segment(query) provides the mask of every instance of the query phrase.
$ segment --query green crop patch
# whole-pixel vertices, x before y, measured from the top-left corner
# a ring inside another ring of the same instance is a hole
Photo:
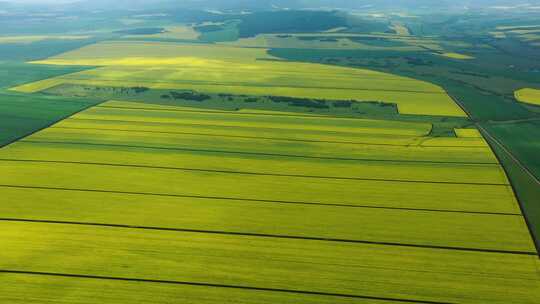
[[[67,117],[78,111],[82,110],[92,105],[94,103],[82,101],[53,100],[49,98],[45,98],[33,96],[5,95],[0,94],[0,146],[8,144],[16,140],[48,126],[57,121]]]

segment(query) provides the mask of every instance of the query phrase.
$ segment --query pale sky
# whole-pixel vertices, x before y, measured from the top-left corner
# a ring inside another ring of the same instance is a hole
[[[19,3],[26,4],[24,3],[41,4],[45,3],[50,4],[56,4],[65,3],[76,2],[76,0],[0,0],[0,2],[6,2]]]

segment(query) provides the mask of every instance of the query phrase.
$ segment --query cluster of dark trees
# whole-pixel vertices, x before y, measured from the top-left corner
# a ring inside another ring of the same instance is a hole
[[[210,95],[203,94],[195,92],[182,92],[170,91],[170,93],[168,94],[161,95],[161,98],[165,99],[169,99],[172,98],[176,100],[179,99],[201,102],[212,98],[211,97]]]
[[[267,96],[268,99],[274,102],[279,103],[286,103],[292,106],[303,107],[322,109],[328,109],[329,107],[326,100],[318,99],[299,98],[280,96]]]

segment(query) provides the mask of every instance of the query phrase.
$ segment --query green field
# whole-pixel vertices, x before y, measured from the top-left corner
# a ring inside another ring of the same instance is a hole
[[[398,299],[455,303],[466,297],[469,303],[536,302],[538,281],[536,251],[507,178],[483,138],[472,136],[448,138],[429,138],[430,126],[423,123],[323,117],[266,111],[231,112],[148,105],[144,110],[139,103],[113,101],[96,106],[0,150],[0,187],[5,203],[0,208],[3,218],[0,234],[7,249],[0,254],[2,269],[65,275],[49,278],[13,273],[0,274],[9,281],[7,299],[21,288],[32,288],[28,303],[35,297],[48,298],[74,288],[83,295],[103,282],[91,276],[140,279],[143,290],[134,289],[134,282],[120,280],[107,283],[119,289],[105,303],[133,291],[143,299],[153,290],[164,292],[163,301],[184,292],[186,299],[204,297],[203,303],[216,303],[218,295],[232,294],[237,302],[254,296],[264,301],[307,303],[384,303]],[[266,291],[253,296],[253,289],[262,288]],[[496,289],[501,283],[509,288],[503,292]],[[202,283],[192,287],[181,282]],[[67,281],[66,273],[78,276]],[[149,279],[170,283],[149,283]]]
[[[46,96],[29,95],[10,92],[4,90],[13,86],[70,73],[81,71],[81,67],[41,66],[16,62],[2,62],[0,68],[0,146],[3,146],[17,139],[32,133],[35,131],[48,126],[96,103],[94,101],[88,100]]]

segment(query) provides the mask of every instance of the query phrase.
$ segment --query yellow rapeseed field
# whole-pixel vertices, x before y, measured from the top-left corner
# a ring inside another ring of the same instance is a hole
[[[515,96],[518,101],[535,105],[540,105],[540,89],[525,88],[515,92]]]

